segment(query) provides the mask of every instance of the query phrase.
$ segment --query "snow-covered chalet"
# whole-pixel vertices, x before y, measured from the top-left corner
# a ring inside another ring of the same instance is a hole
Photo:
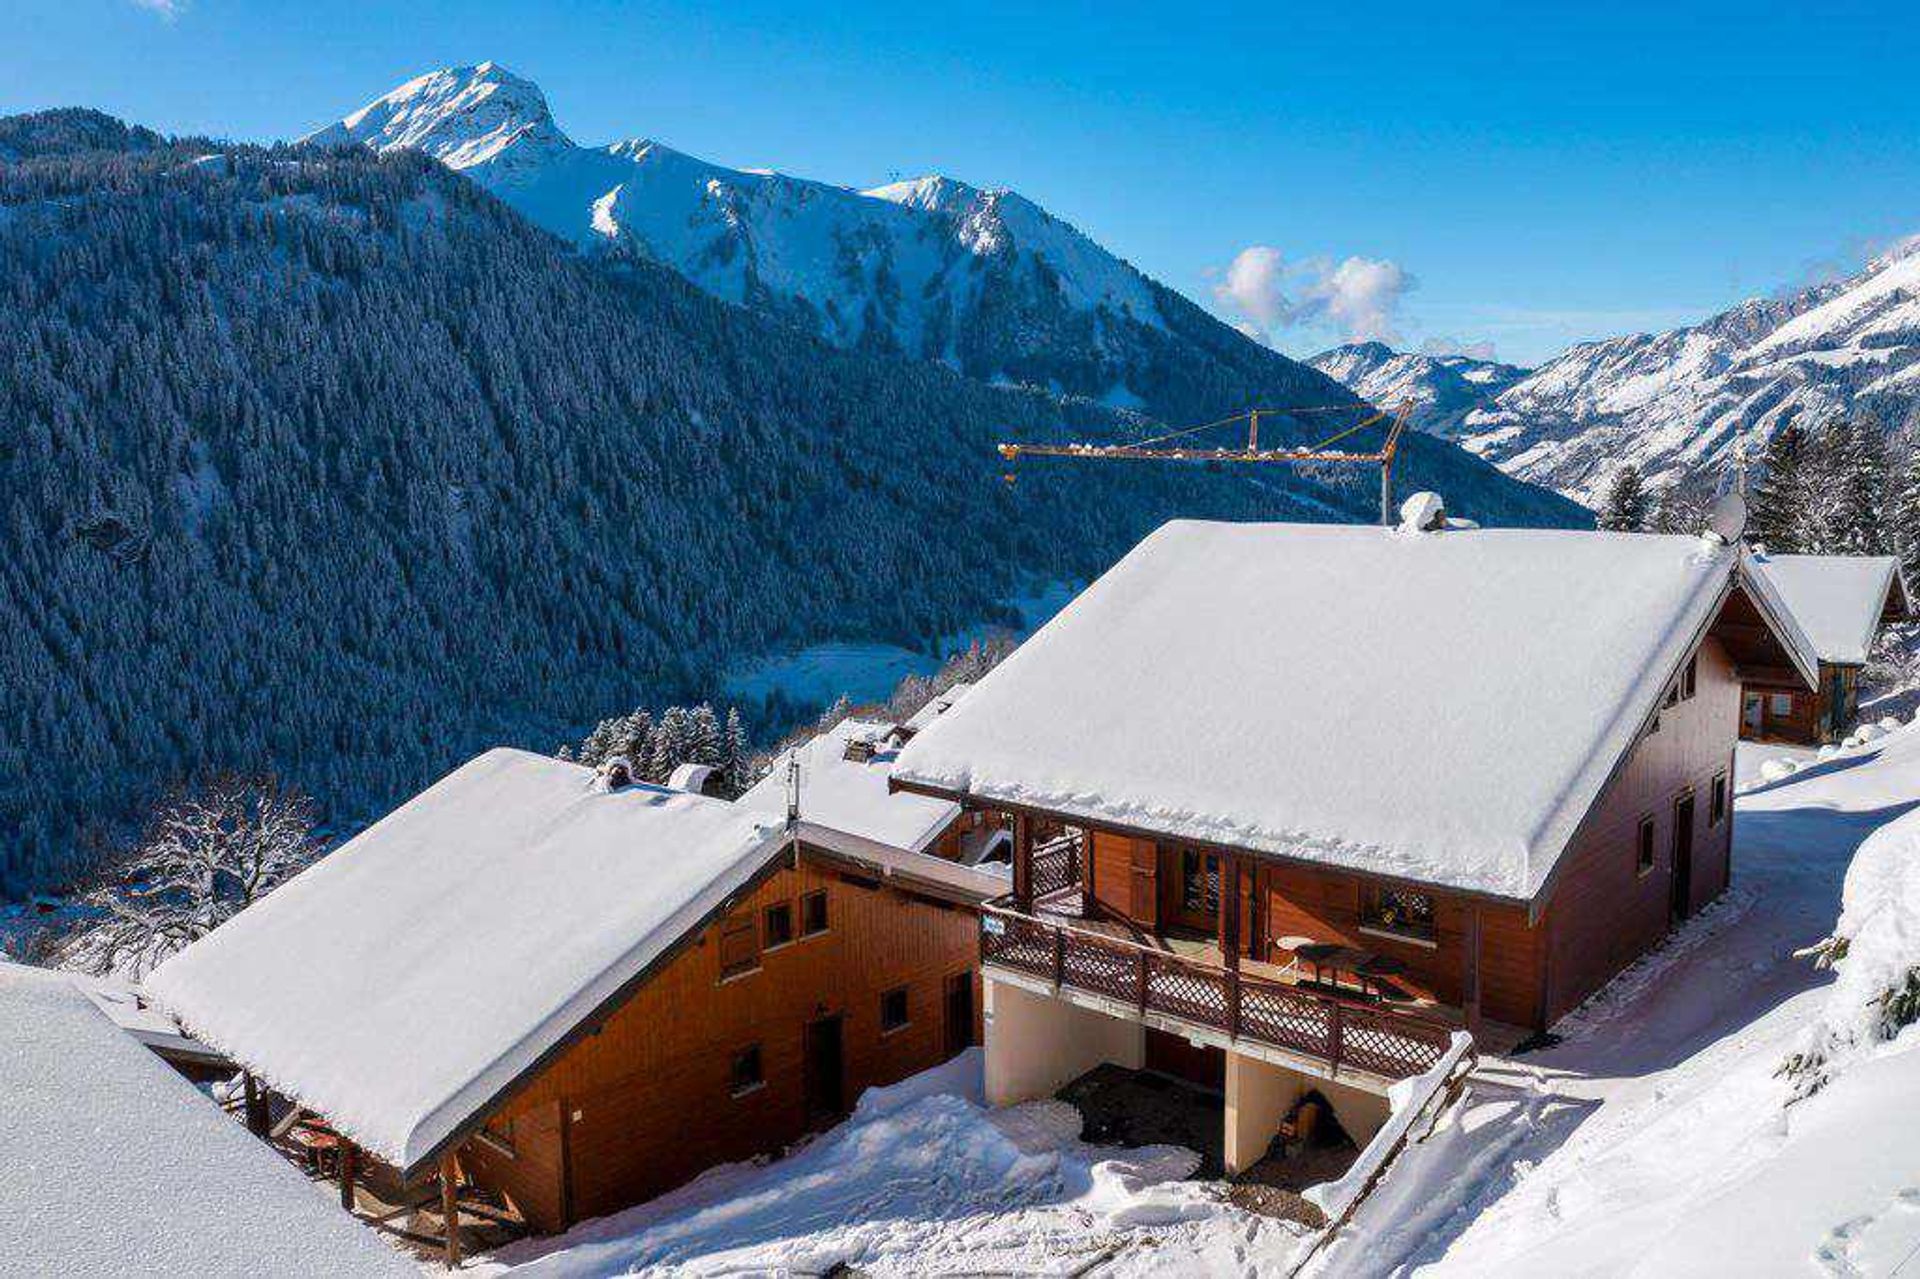
[[[981,915],[989,1099],[1000,1104],[1049,1095],[1104,1063],[1183,1076],[1223,1092],[1223,1165],[1236,1172],[1257,1161],[1308,1089],[1329,1102],[1346,1131],[1362,1141],[1385,1121],[1389,1086],[1433,1066],[1461,1028],[1502,1051],[1544,1030],[1729,886],[1733,765],[1744,673],[1763,669],[1814,686],[1815,651],[1747,550],[1720,537],[1474,529],[1433,514],[1397,527],[1172,522],[1152,534],[900,752],[894,787],[1003,815],[1015,830],[1012,892]]]

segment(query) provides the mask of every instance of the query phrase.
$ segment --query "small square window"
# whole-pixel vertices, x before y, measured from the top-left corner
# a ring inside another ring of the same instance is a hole
[[[1680,700],[1688,700],[1695,696],[1697,688],[1697,657],[1689,657],[1680,679]]]
[[[1770,695],[1769,702],[1769,714],[1774,717],[1789,717],[1793,712],[1794,699],[1792,693],[1775,693]]]
[[[1655,865],[1655,823],[1652,816],[1642,817],[1638,830],[1636,858],[1636,872],[1641,875],[1649,873]]]
[[[880,1021],[882,1033],[888,1033],[906,1027],[909,1022],[908,989],[903,986],[886,991],[882,994],[880,1002]]]
[[[828,928],[828,895],[825,889],[806,894],[801,900],[802,914],[802,936],[810,936],[825,932]]]
[[[764,916],[764,945],[768,950],[786,944],[794,940],[792,903],[782,902],[767,907]]]
[[[1727,812],[1728,779],[1725,772],[1715,775],[1712,781],[1710,796],[1710,826],[1717,826],[1725,819]]]
[[[764,1084],[764,1076],[760,1044],[753,1044],[736,1052],[732,1058],[730,1068],[730,1088],[732,1095],[737,1097],[756,1090]]]

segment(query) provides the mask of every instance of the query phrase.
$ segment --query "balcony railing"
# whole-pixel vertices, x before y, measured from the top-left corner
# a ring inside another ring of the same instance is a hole
[[[1240,971],[1184,958],[1117,938],[1045,920],[989,903],[981,912],[981,962],[1035,976],[1051,983],[1132,1006],[1140,1013],[1154,1012],[1243,1039],[1305,1055],[1325,1062],[1331,1075],[1346,1067],[1394,1080],[1414,1076],[1431,1067],[1447,1050],[1455,1027],[1417,1015],[1243,975]]]

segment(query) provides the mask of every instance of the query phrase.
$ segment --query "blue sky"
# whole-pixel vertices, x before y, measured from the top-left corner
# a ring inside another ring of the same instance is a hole
[[[1578,339],[1670,325],[1855,264],[1877,244],[1920,230],[1920,92],[1915,92],[1911,9],[1890,4],[1285,5],[1137,4],[970,5],[434,2],[387,7],[227,0],[9,0],[9,39],[0,49],[0,112],[84,103],[163,129],[255,139],[297,136],[426,69],[495,59],[543,86],[561,126],[582,143],[648,135],[712,160],[862,186],[932,171],[1022,191],[1160,279],[1300,353],[1355,335],[1385,335],[1406,345],[1491,343],[1502,358],[1535,363]]]

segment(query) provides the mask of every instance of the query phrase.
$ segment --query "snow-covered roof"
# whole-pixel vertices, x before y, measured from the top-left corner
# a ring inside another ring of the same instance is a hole
[[[930,699],[927,703],[906,720],[904,726],[910,734],[921,731],[965,696],[973,684],[963,681],[954,684],[944,691]]]
[[[418,1275],[416,1267],[345,1214],[277,1154],[109,1020],[65,974],[0,963],[0,1180],[0,1272],[49,1275],[337,1276]]]
[[[75,984],[97,1009],[124,1032],[151,1050],[176,1059],[192,1059],[209,1063],[223,1063],[225,1059],[214,1050],[188,1036],[173,1019],[147,1001],[135,987],[119,979],[75,976]]]
[[[1906,609],[1906,595],[1897,559],[1891,556],[1771,555],[1754,558],[1811,641],[1822,663],[1864,665],[1874,641],[1891,591],[1896,591],[1899,608]]]
[[[468,762],[296,878],[158,968],[145,988],[199,1036],[329,1121],[365,1148],[403,1169],[415,1169],[536,1062],[752,878],[785,840],[761,815],[722,801],[638,784],[608,791],[589,768],[521,751],[498,748]]]
[[[889,780],[899,751],[890,738],[891,724],[850,718],[779,757],[770,774],[739,798],[738,805],[782,821],[787,810],[786,775],[788,760],[796,756],[800,764],[800,813],[805,820],[916,853],[930,845],[961,812],[952,801],[889,791]],[[846,759],[848,741],[861,739],[873,742],[875,752],[867,759]]]
[[[906,747],[893,768],[897,781],[983,801],[1022,805],[1173,837],[1257,850],[1512,899],[1531,900],[1621,758],[1657,707],[1665,685],[1738,577],[1810,681],[1812,656],[1745,570],[1744,553],[1692,537],[1535,530],[1404,532],[1371,527],[1177,522],[1159,528]]]

